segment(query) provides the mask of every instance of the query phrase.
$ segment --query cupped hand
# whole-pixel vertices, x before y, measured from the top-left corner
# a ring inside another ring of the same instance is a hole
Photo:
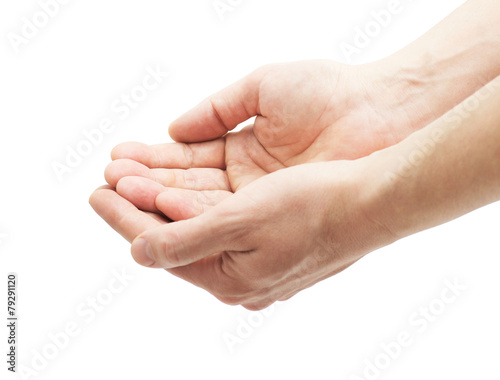
[[[148,146],[138,143],[121,144],[112,151],[113,161],[106,170],[106,180],[112,187],[97,190],[91,198],[91,205],[109,224],[131,242],[139,236],[151,236],[155,258],[153,265],[134,242],[134,258],[142,265],[167,268],[171,272],[210,291],[225,302],[240,303],[249,308],[257,308],[278,299],[282,299],[342,269],[358,259],[366,249],[352,248],[361,227],[348,223],[351,216],[364,219],[347,185],[331,190],[339,196],[334,203],[338,209],[330,210],[338,218],[333,242],[319,229],[324,216],[313,215],[308,209],[311,204],[323,215],[318,203],[325,194],[316,192],[314,179],[321,176],[319,163],[286,169],[304,163],[362,157],[401,140],[415,128],[396,94],[388,90],[375,69],[349,67],[325,61],[266,66],[204,101],[172,124],[169,132],[177,143]],[[313,251],[324,252],[332,249],[327,247],[338,247],[300,274],[305,261]],[[227,132],[252,116],[256,116],[254,124],[236,133]],[[352,175],[348,170],[332,170],[341,185]],[[162,215],[180,223],[162,225],[168,221]],[[360,225],[378,229],[365,220]],[[209,230],[199,231],[204,224]],[[316,229],[306,228],[312,223]]]
[[[138,143],[124,143],[115,148],[112,153],[113,163],[106,169],[106,180],[114,187],[121,178],[128,176],[142,176],[158,181],[161,185],[194,189],[216,189],[234,192],[263,175],[291,166],[311,162],[359,158],[400,141],[421,125],[417,122],[418,117],[410,115],[411,101],[402,97],[395,87],[389,89],[391,67],[385,67],[383,73],[376,64],[359,67],[343,65],[330,61],[306,61],[264,66],[227,88],[211,96],[171,124],[170,134],[177,143],[148,146]],[[236,133],[227,132],[256,115],[253,124]]]
[[[196,191],[162,187],[158,184],[145,186],[153,203],[141,205],[149,211],[142,211],[109,187],[97,190],[90,200],[94,209],[114,228],[133,243],[132,254],[137,262],[148,267],[163,268],[210,292],[223,302],[230,304],[240,304],[251,310],[263,309],[278,300],[285,300],[301,290],[346,268],[367,253],[392,241],[394,237],[370,216],[370,205],[373,201],[372,187],[368,181],[370,170],[361,160],[300,165],[275,172],[258,179],[231,195],[225,196],[203,209],[185,207],[191,210],[180,222],[170,223],[160,219],[157,210],[167,215],[178,213],[177,200],[201,196],[193,194],[216,193],[220,190]],[[125,178],[117,185],[126,189],[129,181],[150,181],[143,178]]]

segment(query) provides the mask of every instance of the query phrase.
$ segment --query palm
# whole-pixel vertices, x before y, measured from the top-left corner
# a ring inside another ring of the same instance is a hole
[[[315,61],[272,66],[266,69],[259,84],[258,105],[258,114],[253,125],[246,128],[239,132],[226,135],[225,154],[225,166],[231,187],[235,191],[259,177],[279,169],[309,162],[339,159],[355,159],[394,143],[391,132],[390,122],[382,121],[375,108],[360,95],[364,92],[361,86],[352,82],[346,83],[354,74],[355,69],[326,61]],[[225,104],[212,101],[213,108],[225,109]],[[217,110],[219,119],[223,111]]]
[[[320,159],[321,155],[335,150],[328,147],[318,147],[316,141],[321,141],[325,131],[334,124],[336,117],[335,112],[331,110],[338,75],[329,64],[319,62],[312,66],[300,64],[287,65],[285,70],[276,67],[262,77],[259,88],[258,114],[253,125],[246,128],[239,132],[227,135],[225,149],[225,161],[227,173],[232,189],[236,190],[261,176],[282,168]]]
[[[340,159],[355,159],[392,144],[404,136],[394,136],[391,119],[380,115],[384,108],[377,105],[376,90],[371,89],[369,97],[360,71],[352,67],[344,66],[327,61],[317,61],[267,66],[256,71],[248,77],[205,101],[173,123],[170,128],[171,136],[185,144],[165,144],[148,147],[135,143],[124,144],[114,150],[113,157],[116,161],[107,169],[107,180],[114,187],[122,177],[135,176],[146,177],[151,180],[149,184],[139,179],[132,181],[127,179],[127,186],[121,186],[121,194],[139,207],[151,211],[157,211],[153,199],[161,190],[152,181],[160,182],[161,186],[200,190],[237,191],[259,177],[283,168],[310,162]],[[237,125],[255,115],[255,123],[238,132],[226,133]],[[217,193],[198,201],[210,206],[227,195]],[[190,212],[168,209],[175,219],[192,216]],[[151,170],[140,168],[137,161]],[[180,174],[179,169],[188,171]],[[370,76],[365,70],[363,75]]]

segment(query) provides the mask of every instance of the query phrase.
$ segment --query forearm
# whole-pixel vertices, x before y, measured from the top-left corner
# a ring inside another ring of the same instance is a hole
[[[412,117],[409,121],[414,131],[428,124],[461,102],[500,74],[500,8],[497,0],[470,0],[419,39],[397,53],[377,63],[381,73],[391,72],[385,79],[389,88],[398,93],[401,103],[411,104],[408,114]]]
[[[374,199],[372,215],[398,237],[403,237],[445,222],[500,199],[500,76],[451,111],[425,128],[415,133],[397,145],[375,153],[367,159],[372,162],[371,171]]]

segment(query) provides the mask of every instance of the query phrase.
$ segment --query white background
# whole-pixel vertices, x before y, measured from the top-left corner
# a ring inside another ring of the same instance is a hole
[[[173,1],[71,0],[16,54],[7,36],[9,32],[20,33],[24,17],[30,19],[41,8],[37,1],[1,2],[0,25],[4,37],[0,45],[0,162],[2,175],[0,205],[0,316],[5,323],[7,272],[16,272],[19,277],[19,333],[18,364],[30,368],[37,352],[51,352],[49,335],[63,331],[68,322],[77,324],[80,330],[39,372],[35,379],[256,379],[350,379],[351,374],[363,378],[367,360],[372,362],[382,351],[380,344],[395,340],[401,331],[408,331],[414,340],[378,376],[383,379],[499,378],[498,359],[500,352],[499,264],[498,203],[442,226],[419,234],[371,254],[347,270],[277,305],[264,318],[242,308],[224,305],[209,294],[165,272],[138,267],[130,256],[129,245],[100,219],[87,204],[91,190],[104,183],[103,172],[113,145],[130,140],[156,143],[169,141],[167,124],[205,97],[266,63],[321,58],[347,62],[338,44],[353,41],[356,26],[362,27],[371,19],[370,11],[387,8],[388,1],[266,0],[242,1],[221,20],[210,0]],[[401,1],[404,9],[354,60],[354,64],[372,61],[394,52],[415,39],[464,2],[457,0]],[[117,128],[60,182],[51,167],[54,161],[64,163],[67,146],[73,147],[83,139],[83,131],[97,128],[100,120],[110,116]],[[114,100],[142,82],[146,67],[159,65],[171,75],[123,121],[110,109]],[[446,279],[465,284],[468,288],[421,333],[409,322],[413,313],[439,298]],[[77,310],[109,286],[113,270],[135,276],[89,323]],[[259,325],[231,353],[224,341],[223,333],[237,334],[239,324],[250,319]],[[0,379],[12,378],[6,369],[7,328],[0,329]]]

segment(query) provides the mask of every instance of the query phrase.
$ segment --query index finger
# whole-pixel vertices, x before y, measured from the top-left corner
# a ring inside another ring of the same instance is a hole
[[[112,160],[123,159],[130,159],[141,163],[150,168],[176,168],[180,169],[199,168],[214,168],[225,169],[225,139],[221,138],[215,140],[199,143],[186,144],[182,143],[169,143],[150,145],[137,142],[128,142],[120,144],[113,149],[111,154]]]

